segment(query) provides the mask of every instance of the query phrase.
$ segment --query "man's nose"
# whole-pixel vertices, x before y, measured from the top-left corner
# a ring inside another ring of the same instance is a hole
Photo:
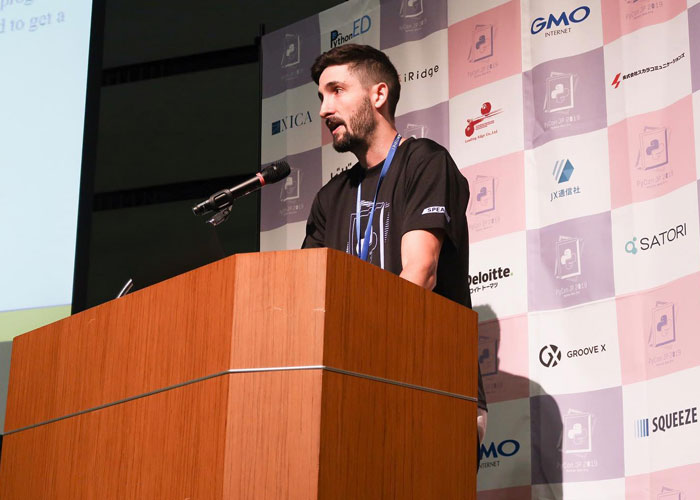
[[[333,110],[329,99],[324,98],[321,102],[321,104],[319,112],[320,117],[325,119],[327,117],[333,114]]]

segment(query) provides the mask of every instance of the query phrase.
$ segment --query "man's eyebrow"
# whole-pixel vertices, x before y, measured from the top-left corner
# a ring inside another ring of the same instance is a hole
[[[329,81],[331,82],[327,82],[324,86],[325,89],[331,89],[337,86],[338,85],[343,85],[343,82],[339,81]],[[319,91],[317,95],[322,101],[322,93]]]

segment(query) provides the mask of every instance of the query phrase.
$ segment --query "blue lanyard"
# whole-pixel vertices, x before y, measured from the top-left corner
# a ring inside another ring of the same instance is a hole
[[[377,185],[363,241],[360,239],[361,205],[361,181],[358,185],[356,207],[356,233],[359,251],[359,256],[362,260],[367,261],[372,230],[373,221],[378,193],[383,180],[391,164],[401,139],[401,135],[397,133],[384,162]]]

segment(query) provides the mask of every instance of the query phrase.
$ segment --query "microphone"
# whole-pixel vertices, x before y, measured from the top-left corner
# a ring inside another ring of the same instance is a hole
[[[212,195],[206,200],[194,206],[192,209],[195,215],[202,215],[214,211],[220,211],[225,209],[231,205],[235,199],[246,195],[259,189],[264,185],[275,183],[288,176],[290,172],[290,165],[285,161],[281,160],[264,168],[261,172],[257,173],[251,178],[229,189],[224,189],[217,192]]]

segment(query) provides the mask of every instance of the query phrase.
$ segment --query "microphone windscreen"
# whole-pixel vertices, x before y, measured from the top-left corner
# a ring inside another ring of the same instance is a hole
[[[277,182],[286,177],[290,174],[290,166],[285,160],[281,160],[264,168],[261,172],[261,174],[266,184],[269,184]]]

